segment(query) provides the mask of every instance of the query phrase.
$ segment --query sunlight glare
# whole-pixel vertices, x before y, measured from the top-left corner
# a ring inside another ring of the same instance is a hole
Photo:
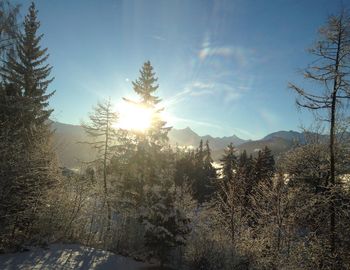
[[[125,102],[123,102],[123,103],[119,105],[117,109],[119,112],[119,122],[115,125],[119,128],[125,129],[128,130],[140,131],[144,131],[150,127],[152,121],[153,111],[150,109],[145,108],[137,105]]]

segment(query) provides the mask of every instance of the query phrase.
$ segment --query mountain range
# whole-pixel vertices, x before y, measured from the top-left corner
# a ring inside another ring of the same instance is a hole
[[[212,151],[212,156],[215,161],[219,160],[224,152],[225,147],[232,142],[239,152],[246,150],[250,154],[255,154],[261,149],[268,145],[274,155],[278,155],[289,150],[294,146],[298,144],[305,144],[307,133],[303,132],[289,131],[280,131],[269,134],[259,140],[245,140],[233,135],[229,137],[213,137],[209,135],[201,136],[194,132],[190,127],[182,129],[171,129],[168,135],[170,144],[175,145],[192,148],[197,148],[201,140],[208,141]],[[82,143],[90,140],[80,125],[73,125],[57,122],[53,122],[52,127],[54,131],[54,143],[60,165],[66,167],[71,168],[78,167],[81,161],[87,162],[93,160],[95,152],[91,145]]]

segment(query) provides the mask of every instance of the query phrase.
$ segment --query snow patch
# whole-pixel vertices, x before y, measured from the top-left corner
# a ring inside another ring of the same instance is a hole
[[[34,270],[55,269],[71,269],[86,270],[91,269],[110,270],[114,269],[127,270],[141,270],[152,269],[151,265],[133,260],[133,259],[113,254],[113,253],[105,251],[73,244],[56,244],[47,249],[35,248],[27,252],[8,254],[0,255],[0,270],[30,269]]]

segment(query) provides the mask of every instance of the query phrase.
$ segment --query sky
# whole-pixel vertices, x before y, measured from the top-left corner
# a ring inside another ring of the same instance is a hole
[[[312,114],[298,110],[295,104],[295,94],[287,87],[289,82],[303,85],[303,79],[299,71],[314,60],[307,52],[317,38],[317,31],[326,21],[329,15],[336,14],[344,3],[332,0],[180,0],[63,0],[57,1],[37,0],[38,17],[41,22],[40,33],[44,34],[41,47],[47,47],[50,54],[48,62],[53,66],[52,74],[55,78],[49,89],[57,91],[50,101],[50,105],[54,110],[52,120],[70,124],[78,124],[84,120],[97,102],[110,97],[118,109],[123,97],[135,98],[131,84],[139,75],[139,70],[145,61],[150,60],[158,77],[159,87],[157,95],[162,99],[169,125],[178,128],[189,127],[200,135],[225,136],[236,135],[245,139],[258,139],[269,133],[281,130],[299,130],[301,126],[308,126],[312,120]],[[31,2],[26,0],[19,0],[23,16]]]

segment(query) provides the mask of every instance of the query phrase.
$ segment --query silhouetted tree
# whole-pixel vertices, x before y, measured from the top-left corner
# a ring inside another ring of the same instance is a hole
[[[15,53],[8,53],[8,59],[0,72],[4,78],[0,100],[0,123],[2,123],[1,134],[1,149],[6,149],[5,153],[0,157],[0,178],[2,189],[0,201],[1,206],[0,217],[5,234],[9,232],[12,238],[12,245],[22,243],[31,237],[35,232],[34,224],[47,199],[47,193],[57,182],[57,170],[54,153],[51,144],[51,134],[49,117],[52,111],[48,108],[48,99],[54,93],[46,94],[47,89],[52,79],[48,78],[51,70],[50,66],[44,62],[49,58],[46,54],[47,49],[41,49],[39,43],[42,37],[36,35],[40,24],[37,18],[37,12],[32,2],[24,22],[24,32],[19,34]]]
[[[53,110],[48,108],[48,100],[55,92],[47,93],[47,88],[54,78],[49,78],[52,67],[48,64],[45,63],[49,56],[47,53],[47,48],[41,50],[40,42],[44,34],[38,35],[37,32],[40,26],[40,23],[37,19],[37,11],[33,2],[30,7],[24,23],[24,33],[19,35],[18,42],[16,46],[16,54],[8,54],[8,59],[1,72],[4,78],[6,83],[12,84],[15,89],[19,90],[22,96],[28,98],[31,103],[30,111],[34,118],[29,124],[28,122],[30,128],[35,129],[37,124],[38,126],[48,125],[48,119]]]
[[[153,71],[153,67],[149,61],[145,62],[140,71],[140,77],[133,82],[133,88],[136,93],[141,99],[138,101],[132,101],[125,98],[123,99],[136,106],[147,109],[151,111],[151,126],[145,130],[145,136],[149,139],[151,144],[160,147],[164,145],[168,140],[167,135],[171,127],[166,127],[166,123],[161,116],[161,111],[165,108],[158,108],[157,106],[161,99],[153,94],[156,92],[160,85],[156,84],[158,79]]]
[[[310,53],[315,57],[315,61],[304,72],[304,77],[308,80],[316,83],[322,87],[317,91],[307,91],[300,87],[290,83],[289,87],[295,91],[299,96],[297,103],[300,107],[312,110],[326,110],[326,115],[322,118],[329,123],[329,130],[330,138],[329,143],[330,163],[329,188],[337,184],[336,177],[336,145],[337,115],[343,101],[350,99],[350,89],[349,78],[350,72],[349,68],[350,60],[350,17],[344,10],[338,15],[329,17],[326,25],[319,30],[319,37],[314,47],[310,49]],[[333,254],[336,250],[336,228],[335,201],[330,202],[330,250]]]
[[[216,176],[216,170],[212,164],[213,161],[211,157],[211,152],[208,140],[204,147],[202,139],[197,150],[196,148],[194,165],[195,167],[192,182],[192,188],[194,197],[199,203],[203,203],[204,201],[209,200],[214,191],[214,188]]]
[[[275,171],[275,161],[270,149],[266,146],[265,145],[264,149],[258,152],[258,155],[255,161],[255,166],[254,170],[255,174],[255,182],[258,183],[262,181],[272,185],[272,179],[274,175]]]

